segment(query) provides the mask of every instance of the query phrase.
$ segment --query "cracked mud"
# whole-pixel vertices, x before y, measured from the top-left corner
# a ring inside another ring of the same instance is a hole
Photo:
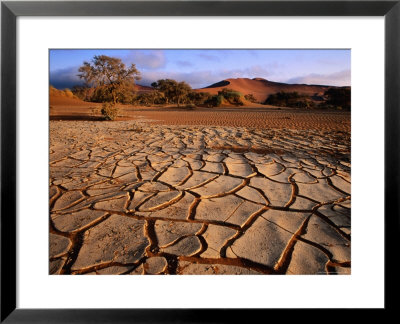
[[[50,261],[49,270],[51,274],[306,274],[350,274],[351,256],[350,135],[346,131],[271,129],[260,129],[240,127],[152,125],[137,121],[99,122],[74,121],[66,122],[50,121]]]

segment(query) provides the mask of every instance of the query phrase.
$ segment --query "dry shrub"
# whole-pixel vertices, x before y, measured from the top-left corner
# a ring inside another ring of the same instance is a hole
[[[118,108],[116,105],[110,102],[109,102],[102,104],[101,113],[105,120],[115,120],[116,116],[117,117],[119,109]]]

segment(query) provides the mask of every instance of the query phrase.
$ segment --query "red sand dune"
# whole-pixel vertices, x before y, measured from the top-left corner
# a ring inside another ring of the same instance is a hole
[[[137,84],[135,86],[136,91],[140,94],[141,93],[142,93],[154,91],[155,89],[149,86],[145,86]]]
[[[227,88],[238,91],[244,95],[251,94],[256,98],[258,102],[264,102],[269,95],[282,91],[287,92],[299,92],[297,93],[313,96],[315,95],[320,96],[328,89],[333,86],[297,84],[289,84],[270,81],[262,78],[255,78],[251,79],[247,78],[230,78],[216,83],[204,88],[193,90],[200,92],[207,92],[211,94],[216,94],[223,89]],[[92,113],[93,108],[101,106],[101,104],[83,101],[74,96],[71,91],[58,90],[50,86],[50,106],[52,115],[57,115],[67,113],[82,114],[88,114]],[[152,87],[140,85],[135,85],[138,94],[154,91]],[[273,106],[266,106],[259,103],[252,103],[242,98],[245,107],[254,107],[267,108]],[[232,107],[230,103],[223,102],[222,107]]]
[[[259,102],[264,102],[269,95],[282,91],[287,92],[298,92],[299,94],[314,95],[322,95],[330,86],[295,84],[289,84],[269,81],[262,78],[256,78],[252,79],[246,78],[233,79],[227,79],[201,89],[196,89],[196,91],[203,92],[207,92],[211,94],[216,94],[224,88],[227,88],[241,92],[243,95],[252,94]]]
[[[50,106],[69,106],[67,107],[76,106],[95,106],[96,104],[97,103],[87,102],[75,97],[73,98],[63,96],[59,96],[51,94],[50,95]]]

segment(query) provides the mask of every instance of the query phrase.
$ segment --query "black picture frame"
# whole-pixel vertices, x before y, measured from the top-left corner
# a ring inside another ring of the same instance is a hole
[[[110,1],[71,2],[51,1],[5,1],[1,3],[1,243],[1,322],[10,323],[110,323],[147,322],[158,323],[233,322],[244,316],[249,319],[261,316],[267,309],[217,309],[211,310],[177,309],[16,309],[16,189],[16,129],[16,19],[20,16],[384,16],[385,20],[385,183],[385,201],[384,205],[385,219],[385,310],[393,310],[396,306],[396,298],[392,298],[399,281],[395,270],[394,261],[398,252],[393,240],[399,235],[399,222],[400,201],[399,186],[400,178],[399,167],[400,147],[399,143],[400,115],[400,0],[393,1],[146,1],[130,1],[126,2]],[[366,260],[368,266],[373,266],[373,260]]]

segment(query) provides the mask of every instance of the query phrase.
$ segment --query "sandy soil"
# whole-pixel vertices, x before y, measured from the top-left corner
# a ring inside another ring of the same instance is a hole
[[[351,126],[350,112],[340,111],[308,110],[268,107],[257,105],[252,107],[206,108],[148,107],[134,107],[122,104],[119,118],[116,120],[146,120],[154,124],[179,125],[229,126],[240,127],[267,128],[282,129],[286,128],[291,129],[314,129],[318,130],[350,132]],[[94,112],[101,104],[94,103],[88,103],[67,98],[52,101],[50,112],[50,120],[101,120],[101,114]]]
[[[351,124],[349,112],[342,112],[310,111],[287,109],[278,110],[273,108],[233,108],[203,109],[199,108],[192,110],[184,109],[172,109],[142,110],[130,111],[125,115],[138,120],[145,118],[155,124],[182,125],[197,125],[247,127],[260,128],[264,129],[268,128],[281,129],[314,129],[318,130],[350,132]]]

